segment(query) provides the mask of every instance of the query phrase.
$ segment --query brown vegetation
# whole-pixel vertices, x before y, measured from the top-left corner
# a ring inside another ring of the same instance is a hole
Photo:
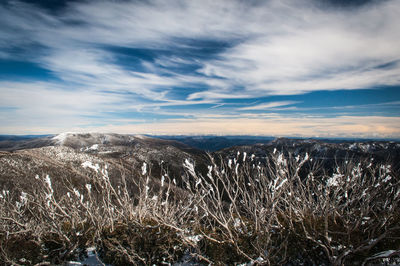
[[[150,174],[144,164],[140,178],[133,180],[135,189],[131,190],[124,177],[117,183],[111,181],[105,164],[97,175],[89,175],[84,189],[69,184],[62,193],[53,190],[50,176],[36,177],[33,188],[28,193],[19,189],[0,192],[0,263],[29,265],[61,263],[77,257],[88,247],[95,246],[103,261],[115,265],[141,264],[145,265],[177,262],[185,257],[196,263],[212,263],[220,265],[250,262],[261,264],[289,264],[308,263],[333,265],[374,263],[398,255],[400,248],[400,182],[398,174],[393,172],[390,165],[376,164],[372,161],[346,161],[336,164],[331,171],[322,168],[320,162],[313,161],[308,155],[294,157],[290,154],[273,153],[263,165],[247,154],[239,154],[232,160],[211,157],[207,175],[201,175],[196,170],[192,161],[186,160],[183,165],[186,171],[180,185],[162,169],[157,183],[149,182]]]

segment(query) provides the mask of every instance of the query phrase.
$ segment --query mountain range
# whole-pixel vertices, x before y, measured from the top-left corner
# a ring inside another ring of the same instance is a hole
[[[106,166],[110,176],[116,182],[123,176],[130,180],[134,180],[140,177],[142,168],[145,163],[151,173],[151,182],[159,183],[162,175],[167,172],[179,184],[184,171],[182,165],[187,160],[194,163],[196,171],[202,174],[206,174],[210,156],[226,160],[234,158],[241,154],[246,154],[258,161],[264,162],[267,156],[277,150],[295,156],[306,153],[316,160],[327,162],[331,165],[341,160],[360,159],[386,161],[391,163],[393,171],[398,171],[400,159],[400,143],[393,141],[362,141],[307,139],[297,139],[262,137],[236,136],[222,137],[165,136],[161,138],[138,135],[104,134],[97,133],[64,133],[57,135],[29,136],[0,136],[0,187],[4,189],[10,189],[16,186],[22,189],[29,189],[36,175],[42,176],[47,175],[53,178],[55,185],[62,191],[66,181],[81,187],[90,175],[98,175]]]

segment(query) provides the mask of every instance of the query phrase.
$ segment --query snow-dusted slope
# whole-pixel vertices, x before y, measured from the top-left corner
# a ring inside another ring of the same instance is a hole
[[[174,141],[162,140],[141,136],[93,133],[82,134],[76,133],[64,133],[53,137],[46,138],[46,145],[39,148],[32,148],[8,152],[0,152],[0,187],[12,187],[16,186],[28,189],[35,176],[50,175],[61,187],[65,181],[83,184],[87,175],[97,175],[107,164],[111,179],[119,180],[123,174],[129,179],[135,179],[141,173],[140,169],[144,162],[148,163],[150,172],[155,176],[159,176],[161,172],[161,161],[163,166],[168,169],[169,173],[179,178],[182,172],[182,164],[187,158],[200,163],[205,157],[204,153]]]

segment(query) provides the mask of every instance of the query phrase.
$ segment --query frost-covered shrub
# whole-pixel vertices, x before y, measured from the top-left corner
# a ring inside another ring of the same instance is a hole
[[[398,174],[388,165],[365,161],[348,160],[338,163],[330,162],[331,168],[322,168],[323,163],[312,158],[307,154],[295,155],[275,151],[261,163],[251,154],[239,153],[233,158],[209,158],[209,165],[204,173],[199,172],[194,162],[188,159],[181,162],[186,174],[182,177],[171,177],[162,169],[158,176],[149,172],[147,163],[138,170],[137,178],[128,181],[135,184],[136,191],[130,190],[124,178],[117,182],[110,177],[106,165],[84,165],[93,171],[84,186],[78,187],[67,183],[62,193],[52,186],[52,176],[34,176],[35,185],[31,191],[5,190],[0,193],[0,263],[33,265],[41,262],[55,264],[78,257],[87,247],[94,247],[105,262],[117,265],[124,265],[173,263],[185,259],[194,263],[237,264],[251,262],[262,264],[355,264],[383,262],[384,258],[398,256],[400,244],[400,182]],[[159,181],[150,183],[150,178]],[[15,253],[17,245],[21,248]]]

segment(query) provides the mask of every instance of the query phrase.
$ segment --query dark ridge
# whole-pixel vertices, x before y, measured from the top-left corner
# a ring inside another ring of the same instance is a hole
[[[52,136],[52,135],[47,134],[45,135],[0,135],[0,141],[19,141],[33,139],[38,138],[42,138]]]
[[[53,141],[51,139],[51,135],[29,135],[19,136],[5,135],[1,135],[0,138],[0,151],[11,151],[28,149],[44,147],[45,146],[49,146],[53,145]]]
[[[154,136],[154,137],[166,140],[172,140],[180,142],[192,147],[198,149],[208,152],[213,152],[227,148],[235,146],[262,144],[268,143],[274,140],[274,137],[248,136]]]

